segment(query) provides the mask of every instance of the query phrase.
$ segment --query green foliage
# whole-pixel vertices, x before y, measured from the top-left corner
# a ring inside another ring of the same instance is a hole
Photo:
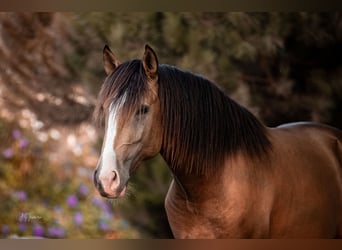
[[[121,60],[141,57],[144,43],[149,43],[154,46],[160,58],[160,62],[174,65],[203,75],[216,82],[229,93],[233,93],[239,89],[242,80],[254,94],[244,99],[249,101],[245,105],[257,107],[259,111],[258,115],[270,125],[274,125],[284,122],[307,119],[330,123],[336,126],[341,126],[342,122],[326,115],[327,112],[339,104],[338,100],[331,96],[332,91],[331,76],[338,76],[338,72],[341,65],[339,45],[341,41],[341,15],[337,13],[308,13],[304,12],[286,13],[271,12],[265,13],[244,12],[214,13],[162,12],[164,13],[93,13],[85,14],[76,19],[75,26],[86,34],[85,39],[82,35],[79,40],[90,41],[95,41],[91,46],[87,45],[87,51],[93,61],[93,55],[99,52],[104,43],[108,43]],[[315,86],[316,90],[322,90],[319,96],[324,98],[316,104],[316,95],[306,86]],[[297,99],[308,100],[300,103]],[[295,114],[290,110],[299,109]],[[271,101],[276,105],[267,105]],[[331,100],[329,105],[325,100]],[[83,68],[82,72],[89,72]]]
[[[164,201],[171,179],[171,174],[167,166],[162,157],[159,154],[158,156],[145,162],[133,175],[130,180],[128,198],[121,202],[118,208],[129,221],[143,232],[146,237],[168,238],[172,236],[168,223],[164,207]]]

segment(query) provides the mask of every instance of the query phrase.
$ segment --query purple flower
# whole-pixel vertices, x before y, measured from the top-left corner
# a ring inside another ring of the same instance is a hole
[[[29,214],[24,212],[20,214],[18,222],[19,221],[20,223],[24,223],[29,221],[30,220],[29,215]]]
[[[111,219],[115,216],[114,215],[110,206],[108,202],[103,202],[100,207],[102,209],[101,218],[103,218],[107,220]]]
[[[83,222],[83,216],[81,212],[76,212],[74,215],[74,222],[77,226],[81,226]]]
[[[8,159],[12,158],[14,153],[13,154],[13,150],[10,148],[6,149],[2,152],[2,153],[5,158]]]
[[[72,207],[76,207],[78,204],[78,200],[77,196],[73,194],[74,195],[70,195],[67,197],[67,201],[66,201],[69,206]]]
[[[107,222],[103,220],[100,220],[98,224],[98,228],[103,231],[107,231],[109,228],[109,226]]]
[[[21,139],[20,139],[19,143],[19,147],[20,149],[24,149],[28,146],[29,142],[27,138],[23,138]]]
[[[92,203],[96,206],[101,207],[101,206],[103,202],[100,198],[96,197],[93,197],[92,199]]]
[[[63,228],[55,226],[53,226],[48,229],[48,234],[50,237],[59,238],[63,238],[65,235],[65,230]]]
[[[19,222],[18,229],[21,233],[22,232],[26,231],[26,223],[21,222],[20,224]]]
[[[10,230],[10,229],[9,225],[5,224],[3,225],[2,226],[2,233],[4,236],[8,234]]]
[[[17,200],[22,201],[28,200],[27,199],[27,193],[25,191],[21,190],[14,192],[14,196]]]
[[[37,224],[35,224],[32,229],[32,232],[34,236],[43,237],[44,233],[44,229],[41,225]]]
[[[112,219],[114,216],[112,209],[112,207],[111,207],[109,202],[104,202],[101,206],[101,208],[103,212],[105,218],[108,219]]]
[[[86,196],[88,194],[89,190],[87,186],[83,184],[80,185],[78,190],[81,195]]]
[[[12,135],[15,139],[19,139],[21,137],[21,133],[20,130],[16,129],[12,131]]]
[[[103,202],[101,205],[102,210],[106,212],[107,213],[111,213],[111,208],[108,202]]]

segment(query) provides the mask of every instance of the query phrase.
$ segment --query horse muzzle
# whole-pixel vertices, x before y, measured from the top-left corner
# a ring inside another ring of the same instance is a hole
[[[113,171],[105,174],[99,173],[98,169],[96,169],[94,173],[94,183],[99,192],[103,197],[110,198],[120,198],[124,196],[126,191],[127,185],[127,181],[125,184],[121,184],[120,177],[117,171]]]

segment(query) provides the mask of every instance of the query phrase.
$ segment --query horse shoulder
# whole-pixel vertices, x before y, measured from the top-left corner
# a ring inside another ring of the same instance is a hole
[[[188,238],[192,238],[191,232],[194,224],[196,225],[192,219],[194,213],[189,207],[182,191],[177,185],[174,180],[171,183],[165,199],[165,208],[169,224],[173,234],[175,238],[181,239]]]
[[[210,238],[261,238],[268,237],[269,229],[268,217],[269,212],[264,212],[270,210],[270,197],[261,190],[257,191],[248,184],[251,183],[242,177],[240,181],[228,182],[224,182],[215,195],[206,198],[201,202],[190,202],[183,194],[182,190],[175,181],[172,182],[165,200],[165,206],[170,226],[176,238],[195,238],[199,239]],[[261,204],[260,200],[264,200]]]
[[[202,239],[219,238],[215,233],[215,229],[210,221],[207,217],[207,214],[202,211],[185,197],[182,189],[178,185],[174,180],[171,184],[165,200],[165,206],[166,212],[170,226],[172,230],[174,237],[178,239]]]

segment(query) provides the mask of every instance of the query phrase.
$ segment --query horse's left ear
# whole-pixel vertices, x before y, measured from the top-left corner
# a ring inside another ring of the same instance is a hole
[[[105,45],[103,49],[103,62],[105,71],[109,76],[120,64],[120,62],[119,61],[113,53],[108,46],[109,45]]]
[[[158,60],[156,54],[150,46],[146,44],[145,46],[145,50],[142,61],[145,72],[148,78],[152,80],[157,80],[158,78]]]

